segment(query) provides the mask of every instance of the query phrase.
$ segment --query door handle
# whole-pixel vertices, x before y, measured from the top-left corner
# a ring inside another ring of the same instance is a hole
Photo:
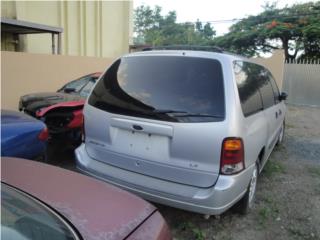
[[[278,118],[278,112],[275,112],[275,117]]]

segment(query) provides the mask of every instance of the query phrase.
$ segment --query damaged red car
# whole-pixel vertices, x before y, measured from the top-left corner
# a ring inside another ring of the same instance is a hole
[[[61,136],[65,137],[66,135],[73,140],[80,140],[81,136],[81,130],[83,122],[82,112],[85,101],[95,83],[102,73],[97,72],[79,78],[68,83],[55,92],[33,93],[20,97],[19,106],[19,110],[25,112],[25,113],[45,122],[49,130],[50,136],[54,138]]]

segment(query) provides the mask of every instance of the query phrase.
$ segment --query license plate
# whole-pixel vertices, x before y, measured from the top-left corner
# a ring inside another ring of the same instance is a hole
[[[163,159],[167,159],[168,153],[168,145],[169,141],[168,137],[154,134],[144,133],[145,132],[130,131],[122,129],[117,128],[116,134],[114,135],[112,140],[112,144],[114,148],[118,152],[126,154],[133,156],[157,161]]]

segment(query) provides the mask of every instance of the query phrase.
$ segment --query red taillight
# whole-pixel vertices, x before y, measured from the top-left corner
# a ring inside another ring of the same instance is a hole
[[[39,133],[38,138],[39,140],[43,141],[47,141],[49,137],[49,132],[46,126],[43,130],[42,128],[42,131]]]
[[[222,144],[221,159],[220,170],[221,174],[229,175],[233,174],[238,173],[244,169],[244,150],[243,143],[241,138],[225,138]]]

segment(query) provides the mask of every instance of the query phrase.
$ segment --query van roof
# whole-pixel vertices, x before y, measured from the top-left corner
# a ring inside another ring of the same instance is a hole
[[[221,53],[225,54],[242,58],[246,58],[243,56],[230,52],[224,50],[223,48],[215,46],[210,46],[192,45],[169,45],[167,46],[146,47],[141,51],[146,51],[165,50],[172,50],[191,51],[212,52],[217,53]]]
[[[126,56],[130,57],[131,56],[158,56],[163,55],[161,56],[168,55],[166,56],[174,55],[178,56],[177,55],[197,57],[211,58],[214,57],[223,57],[231,59],[239,60],[239,59],[243,60],[250,61],[249,59],[243,56],[238,55],[220,50],[215,51],[213,50],[207,50],[199,48],[190,50],[181,48],[176,49],[172,48],[171,49],[155,48],[149,49],[151,48],[148,49],[143,51],[131,53],[126,55]]]
[[[184,50],[199,51],[203,51],[214,52],[223,53],[224,51],[222,48],[214,46],[207,46],[189,45],[167,45],[169,46],[164,46],[148,47],[143,49],[142,51],[162,50]]]

